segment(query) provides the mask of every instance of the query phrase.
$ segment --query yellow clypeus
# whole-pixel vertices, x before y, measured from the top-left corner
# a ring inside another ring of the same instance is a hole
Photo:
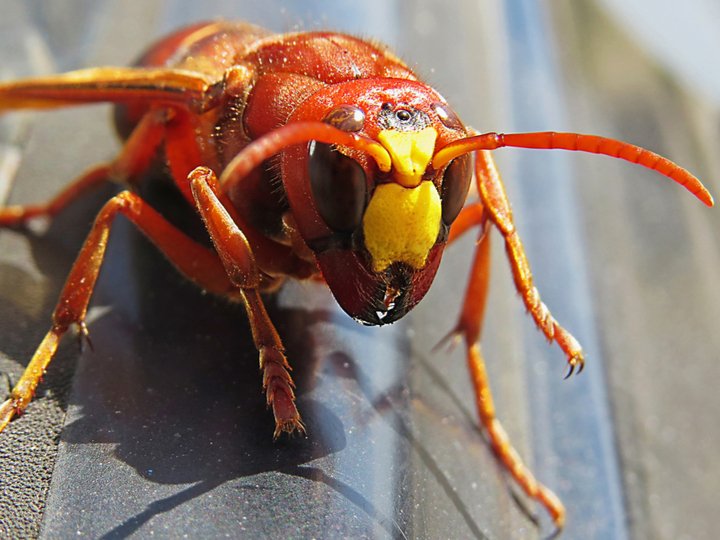
[[[373,271],[381,272],[394,262],[404,262],[416,269],[422,268],[425,264],[429,251],[435,243],[440,229],[441,217],[441,201],[437,190],[431,181],[423,181],[415,188],[406,188],[396,183],[381,184],[376,187],[363,218],[363,229],[366,247],[371,254]]]

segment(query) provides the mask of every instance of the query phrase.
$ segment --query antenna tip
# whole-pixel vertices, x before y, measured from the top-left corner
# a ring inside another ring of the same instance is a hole
[[[715,204],[713,196],[710,193],[706,188],[705,190],[704,190],[698,194],[698,198],[707,206],[712,208]]]

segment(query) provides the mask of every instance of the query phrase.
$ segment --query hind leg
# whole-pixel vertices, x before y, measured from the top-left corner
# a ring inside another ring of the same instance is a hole
[[[164,120],[165,112],[160,109],[148,113],[138,124],[118,155],[112,162],[98,165],[92,168],[68,185],[48,202],[39,204],[13,205],[0,208],[0,227],[21,226],[33,218],[42,217],[52,218],[64,209],[68,204],[107,181],[113,181],[132,184],[135,179],[147,169],[164,137]]]

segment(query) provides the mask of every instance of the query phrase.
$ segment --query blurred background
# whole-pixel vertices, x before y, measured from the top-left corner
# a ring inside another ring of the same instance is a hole
[[[0,435],[0,537],[238,536],[300,538],[541,538],[552,530],[541,509],[519,500],[478,431],[462,351],[431,350],[456,321],[473,247],[472,237],[448,250],[430,295],[405,319],[392,327],[364,328],[347,319],[322,287],[290,283],[270,307],[292,362],[310,438],[271,444],[272,420],[263,403],[256,358],[242,310],[196,292],[121,218],[116,225],[89,316],[94,349],[81,351],[67,338],[29,412]],[[541,296],[556,317],[583,343],[589,362],[583,374],[563,382],[564,357],[536,331],[515,293],[501,244],[496,242],[483,346],[501,420],[539,479],[559,494],[570,512],[564,538],[714,539],[720,480],[718,366],[720,303],[718,215],[654,172],[607,158],[561,152],[496,151]],[[720,174],[720,75],[710,55],[720,49],[720,8],[710,0],[673,3],[644,0],[539,0],[308,2],[66,0],[62,3],[0,0],[0,78],[7,79],[97,65],[127,65],[155,38],[185,23],[214,18],[244,19],[279,32],[331,28],[386,42],[449,100],[465,123],[481,131],[572,130],[620,138],[662,153],[696,173],[717,197]],[[56,296],[95,214],[111,189],[74,205],[44,232],[0,231],[0,370],[15,381],[48,327]],[[118,149],[106,106],[39,114],[11,114],[0,118],[0,197],[14,203],[43,201],[90,165],[111,158]],[[171,194],[147,193],[172,208]]]

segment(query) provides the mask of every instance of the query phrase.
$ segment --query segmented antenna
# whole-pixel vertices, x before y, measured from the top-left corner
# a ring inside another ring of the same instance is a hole
[[[488,133],[466,138],[449,144],[437,152],[432,163],[434,169],[439,169],[459,155],[478,150],[492,150],[503,147],[512,147],[538,149],[558,149],[601,154],[635,163],[658,172],[683,186],[705,204],[710,207],[714,205],[713,198],[700,180],[685,169],[668,159],[641,147],[606,137],[573,133],[547,132],[533,132],[512,134]]]

